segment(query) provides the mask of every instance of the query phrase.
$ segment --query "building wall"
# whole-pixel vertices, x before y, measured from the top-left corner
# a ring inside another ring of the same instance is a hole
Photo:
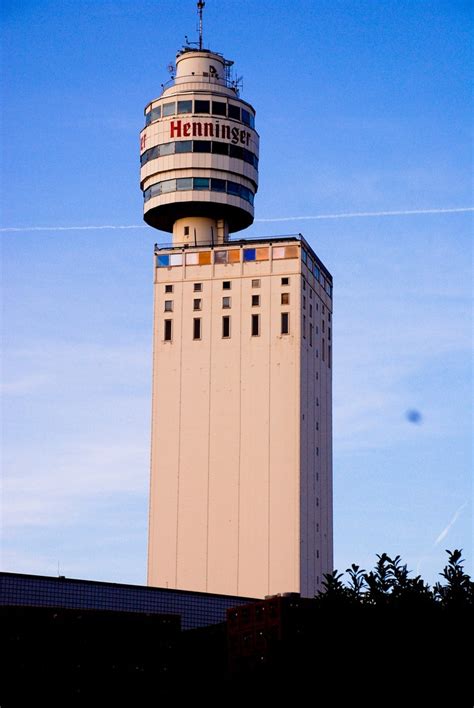
[[[301,334],[303,271],[307,269],[301,260],[301,243],[288,243],[290,257],[273,259],[269,244],[260,244],[260,256],[268,255],[268,260],[219,264],[187,265],[183,252],[182,265],[156,268],[155,295],[154,364],[148,583],[152,585],[256,597],[289,591],[314,594],[317,577],[330,568],[330,490],[330,370],[324,368]],[[320,300],[318,316],[322,316],[322,302],[331,302],[308,271],[306,281],[313,280],[315,302]],[[173,319],[173,341],[163,341],[164,319]],[[231,316],[231,337],[222,338],[222,316]],[[193,317],[201,317],[202,339],[193,340]],[[281,312],[289,312],[290,334],[281,333]],[[254,314],[260,315],[260,335],[251,336],[251,322]],[[319,440],[319,477],[316,482],[315,440]],[[202,299],[201,311],[193,310],[193,299]],[[165,312],[165,299],[173,302],[173,312]],[[231,297],[230,308],[223,308],[223,297]],[[254,295],[260,295],[260,306],[251,305]],[[319,416],[318,439],[312,421]],[[289,304],[282,304],[282,293],[289,293]],[[194,283],[202,283],[202,292],[194,292]],[[165,293],[165,284],[173,285],[173,293]],[[230,290],[223,289],[223,281],[231,282]],[[259,287],[252,287],[252,280],[260,280]],[[289,278],[289,285],[282,285],[282,278]],[[314,396],[319,391],[317,410]],[[317,517],[320,535],[316,536]]]

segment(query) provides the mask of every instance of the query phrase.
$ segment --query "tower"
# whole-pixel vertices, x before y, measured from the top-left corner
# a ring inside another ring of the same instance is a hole
[[[145,127],[141,133],[141,185],[144,195],[144,220],[153,227],[173,234],[169,246],[155,246],[154,293],[152,440],[148,561],[148,584],[157,586],[256,597],[283,592],[297,592],[311,597],[320,586],[325,572],[332,571],[332,444],[331,439],[332,277],[302,235],[256,239],[229,239],[229,234],[241,231],[254,221],[253,203],[258,184],[258,138],[253,107],[240,98],[237,83],[230,79],[231,62],[218,53],[202,48],[202,33],[198,48],[185,47],[177,54],[175,78],[145,109]]]

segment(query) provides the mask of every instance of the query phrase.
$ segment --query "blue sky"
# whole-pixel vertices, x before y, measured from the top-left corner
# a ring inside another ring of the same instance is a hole
[[[467,211],[328,219],[306,218],[332,214],[472,208],[470,1],[261,1],[207,0],[204,23],[204,43],[235,61],[236,74],[243,77],[243,98],[255,105],[261,142],[259,191],[256,200],[256,223],[246,232],[250,237],[302,232],[334,276],[334,460],[335,566],[344,570],[352,561],[371,568],[378,553],[398,554],[432,584],[445,563],[445,548],[462,547],[472,574],[472,213]],[[153,243],[168,237],[149,228],[56,231],[69,226],[140,225],[142,221],[138,153],[144,106],[159,93],[185,34],[194,37],[195,1],[4,1],[3,8],[2,166],[3,438],[2,565],[4,570],[49,574],[73,577],[145,583],[150,421]],[[421,413],[418,423],[407,420],[410,409]]]

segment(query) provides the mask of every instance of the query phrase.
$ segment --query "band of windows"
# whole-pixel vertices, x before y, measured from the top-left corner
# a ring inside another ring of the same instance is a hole
[[[193,100],[181,100],[183,101],[170,102],[157,106],[145,114],[145,125],[147,126],[163,117],[167,117],[179,114],[206,114],[224,117],[239,121],[253,129],[255,128],[255,119],[253,114],[249,111],[235,104],[218,101],[202,100],[194,100],[194,112],[193,109]]]
[[[261,332],[261,318],[260,314],[251,314],[250,329],[252,337],[260,336]],[[281,315],[280,331],[281,335],[290,335],[290,314],[284,311]],[[198,317],[193,317],[193,340],[198,340],[202,339],[202,318]],[[231,334],[231,317],[225,314],[222,318],[222,338],[230,338]],[[173,319],[165,319],[163,337],[164,341],[172,341],[173,323]],[[223,307],[227,307],[223,303]]]
[[[217,192],[226,193],[230,195],[239,197],[253,205],[254,201],[254,195],[251,190],[237,183],[231,181],[213,178],[196,177],[194,178],[190,177],[188,178],[180,178],[162,181],[155,184],[144,191],[144,200],[145,202],[154,197],[163,194],[176,191],[199,190],[209,190]]]
[[[258,169],[258,159],[256,155],[245,148],[224,142],[197,140],[186,140],[164,143],[150,148],[143,153],[140,158],[140,163],[142,167],[150,161],[157,158],[173,154],[196,153],[209,153],[223,155],[242,160]]]

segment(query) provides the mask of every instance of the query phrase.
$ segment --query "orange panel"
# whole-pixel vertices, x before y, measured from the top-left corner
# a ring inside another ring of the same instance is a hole
[[[240,249],[234,249],[228,251],[228,262],[231,263],[239,263],[240,261]]]
[[[209,251],[205,252],[200,252],[199,255],[199,265],[206,265],[211,264],[211,253],[212,252]]]
[[[256,260],[259,261],[268,260],[269,256],[269,251],[268,247],[261,247],[256,249]]]

